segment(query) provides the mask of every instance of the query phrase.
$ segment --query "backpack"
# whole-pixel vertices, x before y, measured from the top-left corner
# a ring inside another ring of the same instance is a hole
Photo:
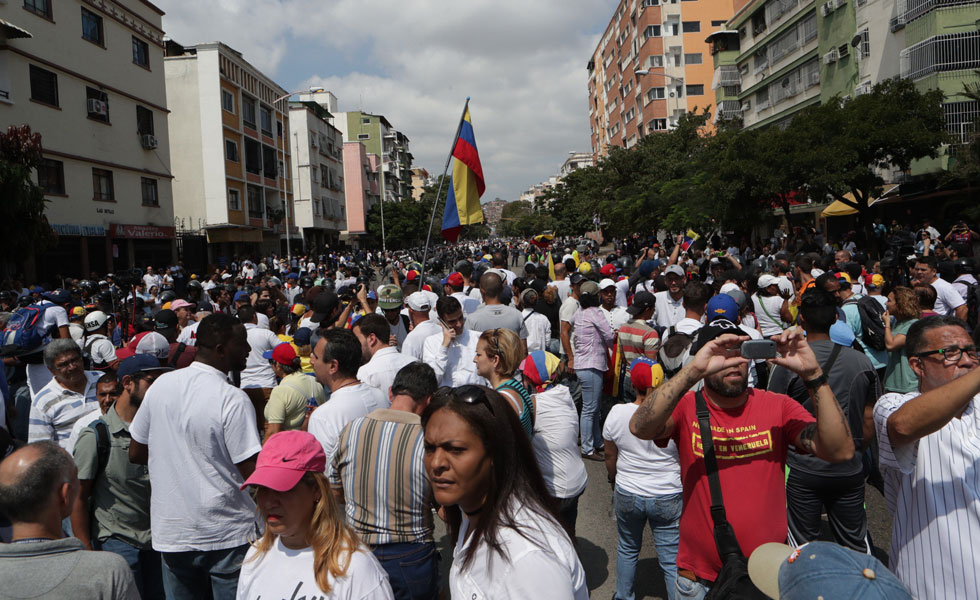
[[[25,354],[39,349],[44,345],[49,332],[41,330],[41,323],[46,309],[56,306],[52,304],[33,304],[15,310],[4,331],[0,348],[4,354]]]
[[[664,370],[665,378],[669,379],[678,373],[690,359],[690,348],[695,338],[695,334],[688,334],[676,331],[676,326],[669,327],[666,341],[662,343],[658,354],[659,360]]]
[[[870,296],[863,296],[858,299],[849,299],[843,304],[856,304],[859,312],[861,323],[861,344],[875,350],[881,351],[886,349],[885,345],[884,326],[882,318],[884,307],[876,300]]]
[[[966,300],[968,309],[967,316],[967,321],[971,328],[975,330],[980,320],[980,285],[967,283],[964,282],[967,287],[967,295]]]

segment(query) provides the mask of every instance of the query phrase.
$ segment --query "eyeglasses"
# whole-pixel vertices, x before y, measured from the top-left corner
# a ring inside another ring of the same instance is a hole
[[[492,415],[494,411],[484,388],[476,385],[465,385],[452,390],[453,397],[458,400],[467,404],[471,405],[484,404]]]
[[[980,360],[980,352],[975,344],[962,347],[953,346],[946,348],[921,352],[913,355],[920,358],[937,354],[941,355],[945,362],[950,363],[955,363],[959,361],[963,353],[966,353],[972,360],[976,361]]]

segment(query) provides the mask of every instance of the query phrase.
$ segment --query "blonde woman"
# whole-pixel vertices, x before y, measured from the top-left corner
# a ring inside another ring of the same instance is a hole
[[[326,458],[321,445],[312,434],[300,431],[284,431],[270,437],[259,454],[255,470],[241,487],[253,486],[260,515],[265,522],[265,533],[249,549],[242,566],[237,591],[238,600],[257,600],[261,598],[348,598],[389,600],[393,598],[387,575],[370,551],[361,545],[355,533],[346,523],[336,504],[327,479],[323,473],[326,467]]]
[[[528,437],[532,436],[534,419],[534,405],[531,396],[522,383],[514,377],[525,355],[521,348],[520,339],[516,333],[509,329],[499,328],[484,331],[480,336],[474,358],[477,374],[487,379],[492,387],[511,403],[518,415],[522,427]]]

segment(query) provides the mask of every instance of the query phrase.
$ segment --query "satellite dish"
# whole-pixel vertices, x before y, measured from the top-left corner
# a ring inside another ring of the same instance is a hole
[[[862,34],[858,34],[853,37],[851,41],[851,45],[852,47],[857,48],[860,44],[862,40]]]

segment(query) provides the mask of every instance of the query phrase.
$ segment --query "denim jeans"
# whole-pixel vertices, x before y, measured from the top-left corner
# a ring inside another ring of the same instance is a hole
[[[162,563],[160,553],[151,548],[145,549],[138,548],[116,538],[111,537],[102,542],[93,541],[96,550],[108,551],[123,556],[132,571],[139,594],[143,600],[161,600],[165,597],[162,572]]]
[[[601,420],[600,416],[603,379],[603,370],[590,368],[588,369],[575,369],[576,375],[581,383],[582,393],[582,409],[580,419],[580,430],[581,452],[585,454],[591,454],[602,447],[604,443],[601,436]]]
[[[668,599],[673,600],[677,572],[676,559],[679,541],[679,521],[681,513],[682,493],[649,497],[636,495],[623,491],[618,485],[615,490],[615,498],[618,536],[616,570],[616,600],[634,600],[633,587],[638,557],[642,544],[644,527],[649,523],[657,553],[657,559],[664,573]]]
[[[388,575],[395,600],[426,600],[438,598],[440,585],[439,566],[439,555],[434,543],[394,543],[375,546],[372,551]]]
[[[236,596],[238,580],[242,563],[249,546],[245,544],[234,548],[208,551],[162,552],[163,574],[164,586],[168,600],[195,600],[199,598],[213,598],[213,600],[234,600]]]
[[[701,582],[696,582],[684,577],[677,577],[675,582],[674,597],[677,600],[703,600],[710,589]]]

